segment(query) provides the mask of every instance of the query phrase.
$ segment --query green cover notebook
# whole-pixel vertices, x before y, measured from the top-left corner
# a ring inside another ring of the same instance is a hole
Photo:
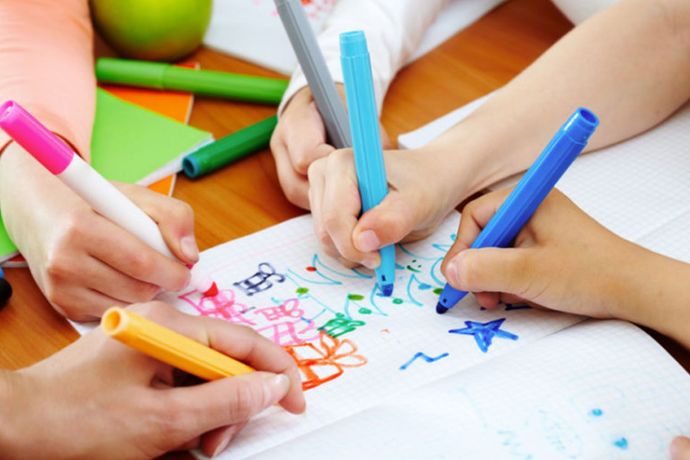
[[[191,127],[124,101],[99,88],[97,92],[97,107],[92,138],[92,166],[109,180],[147,185],[180,170],[182,157],[188,153],[211,141],[212,137],[210,133]],[[0,219],[0,262],[12,257],[17,252]]]

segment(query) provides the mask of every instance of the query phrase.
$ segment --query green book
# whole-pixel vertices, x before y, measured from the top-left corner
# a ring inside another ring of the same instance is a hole
[[[181,170],[183,156],[214,140],[210,133],[183,124],[115,97],[104,90],[98,88],[96,114],[93,131],[91,148],[92,164],[97,171],[110,180],[147,185]],[[0,262],[9,259],[18,252],[8,235],[0,219]]]

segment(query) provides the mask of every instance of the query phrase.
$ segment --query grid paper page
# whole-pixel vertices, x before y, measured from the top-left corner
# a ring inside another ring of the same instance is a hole
[[[668,446],[673,437],[690,431],[690,379],[684,370],[652,339],[634,325],[616,321],[586,321],[508,354],[434,383],[383,400],[375,407],[257,456],[263,459],[326,457],[330,459],[368,458],[386,459],[411,458],[455,459],[460,458],[522,459],[668,459]]]
[[[310,216],[299,217],[258,233],[203,252],[200,264],[217,282],[221,291],[216,298],[202,298],[198,292],[168,294],[162,299],[189,313],[206,315],[249,326],[287,349],[300,367],[308,405],[307,413],[298,417],[273,408],[252,421],[233,442],[233,446],[223,458],[239,458],[254,455],[374,406],[384,398],[421,386],[511,351],[580,321],[578,317],[534,310],[521,306],[503,306],[491,311],[481,310],[470,295],[447,315],[436,315],[435,308],[443,281],[439,268],[441,260],[452,243],[460,216],[454,212],[433,236],[424,241],[400,247],[398,251],[395,291],[391,298],[378,296],[373,273],[362,270],[348,270],[318,253]]]
[[[652,242],[647,236],[651,235],[690,211],[690,155],[687,148],[690,143],[690,102],[663,123],[649,131],[628,140],[601,150],[580,156],[569,169],[556,186],[595,219],[618,235],[654,250]],[[483,103],[491,95],[487,95],[416,130],[400,136],[399,143],[406,148],[416,148],[426,144],[458,123]],[[516,184],[521,175],[496,184],[493,188],[502,188]],[[686,244],[676,247],[681,251],[690,244],[690,234],[686,232],[681,235]],[[668,255],[677,257],[672,250]]]

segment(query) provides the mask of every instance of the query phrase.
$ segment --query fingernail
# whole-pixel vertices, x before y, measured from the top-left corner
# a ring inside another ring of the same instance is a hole
[[[369,269],[373,270],[378,267],[380,263],[378,255],[374,254],[366,256],[362,261],[361,260],[362,265]]]
[[[231,427],[226,430],[226,433],[216,449],[213,453],[211,457],[215,457],[222,453],[228,446],[230,442],[234,436],[235,430]]]
[[[288,391],[290,386],[289,378],[283,374],[277,374],[277,375],[269,377],[264,381],[264,407],[268,407],[276,403],[282,399]]]
[[[355,244],[357,247],[357,249],[363,252],[371,252],[376,250],[380,248],[380,241],[376,234],[373,230],[368,230],[359,234],[356,239]]]
[[[196,262],[199,258],[199,250],[194,236],[189,235],[181,238],[180,243],[181,250],[184,256],[189,260]]]

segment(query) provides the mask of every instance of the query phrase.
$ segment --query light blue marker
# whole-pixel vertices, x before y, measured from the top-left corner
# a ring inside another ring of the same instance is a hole
[[[525,174],[516,187],[472,244],[470,248],[497,247],[507,247],[514,239],[571,164],[582,151],[599,123],[598,117],[586,108],[578,108],[557,133],[534,163]],[[438,314],[442,314],[455,306],[468,292],[456,290],[446,282],[436,309]]]
[[[379,122],[376,107],[371,66],[365,35],[362,31],[345,32],[340,35],[341,58],[351,135],[352,138],[356,170],[363,210],[365,212],[379,204],[387,195],[388,187],[384,165]],[[381,264],[376,270],[377,281],[384,296],[390,296],[393,292],[395,272],[395,248],[393,244],[380,249]]]

